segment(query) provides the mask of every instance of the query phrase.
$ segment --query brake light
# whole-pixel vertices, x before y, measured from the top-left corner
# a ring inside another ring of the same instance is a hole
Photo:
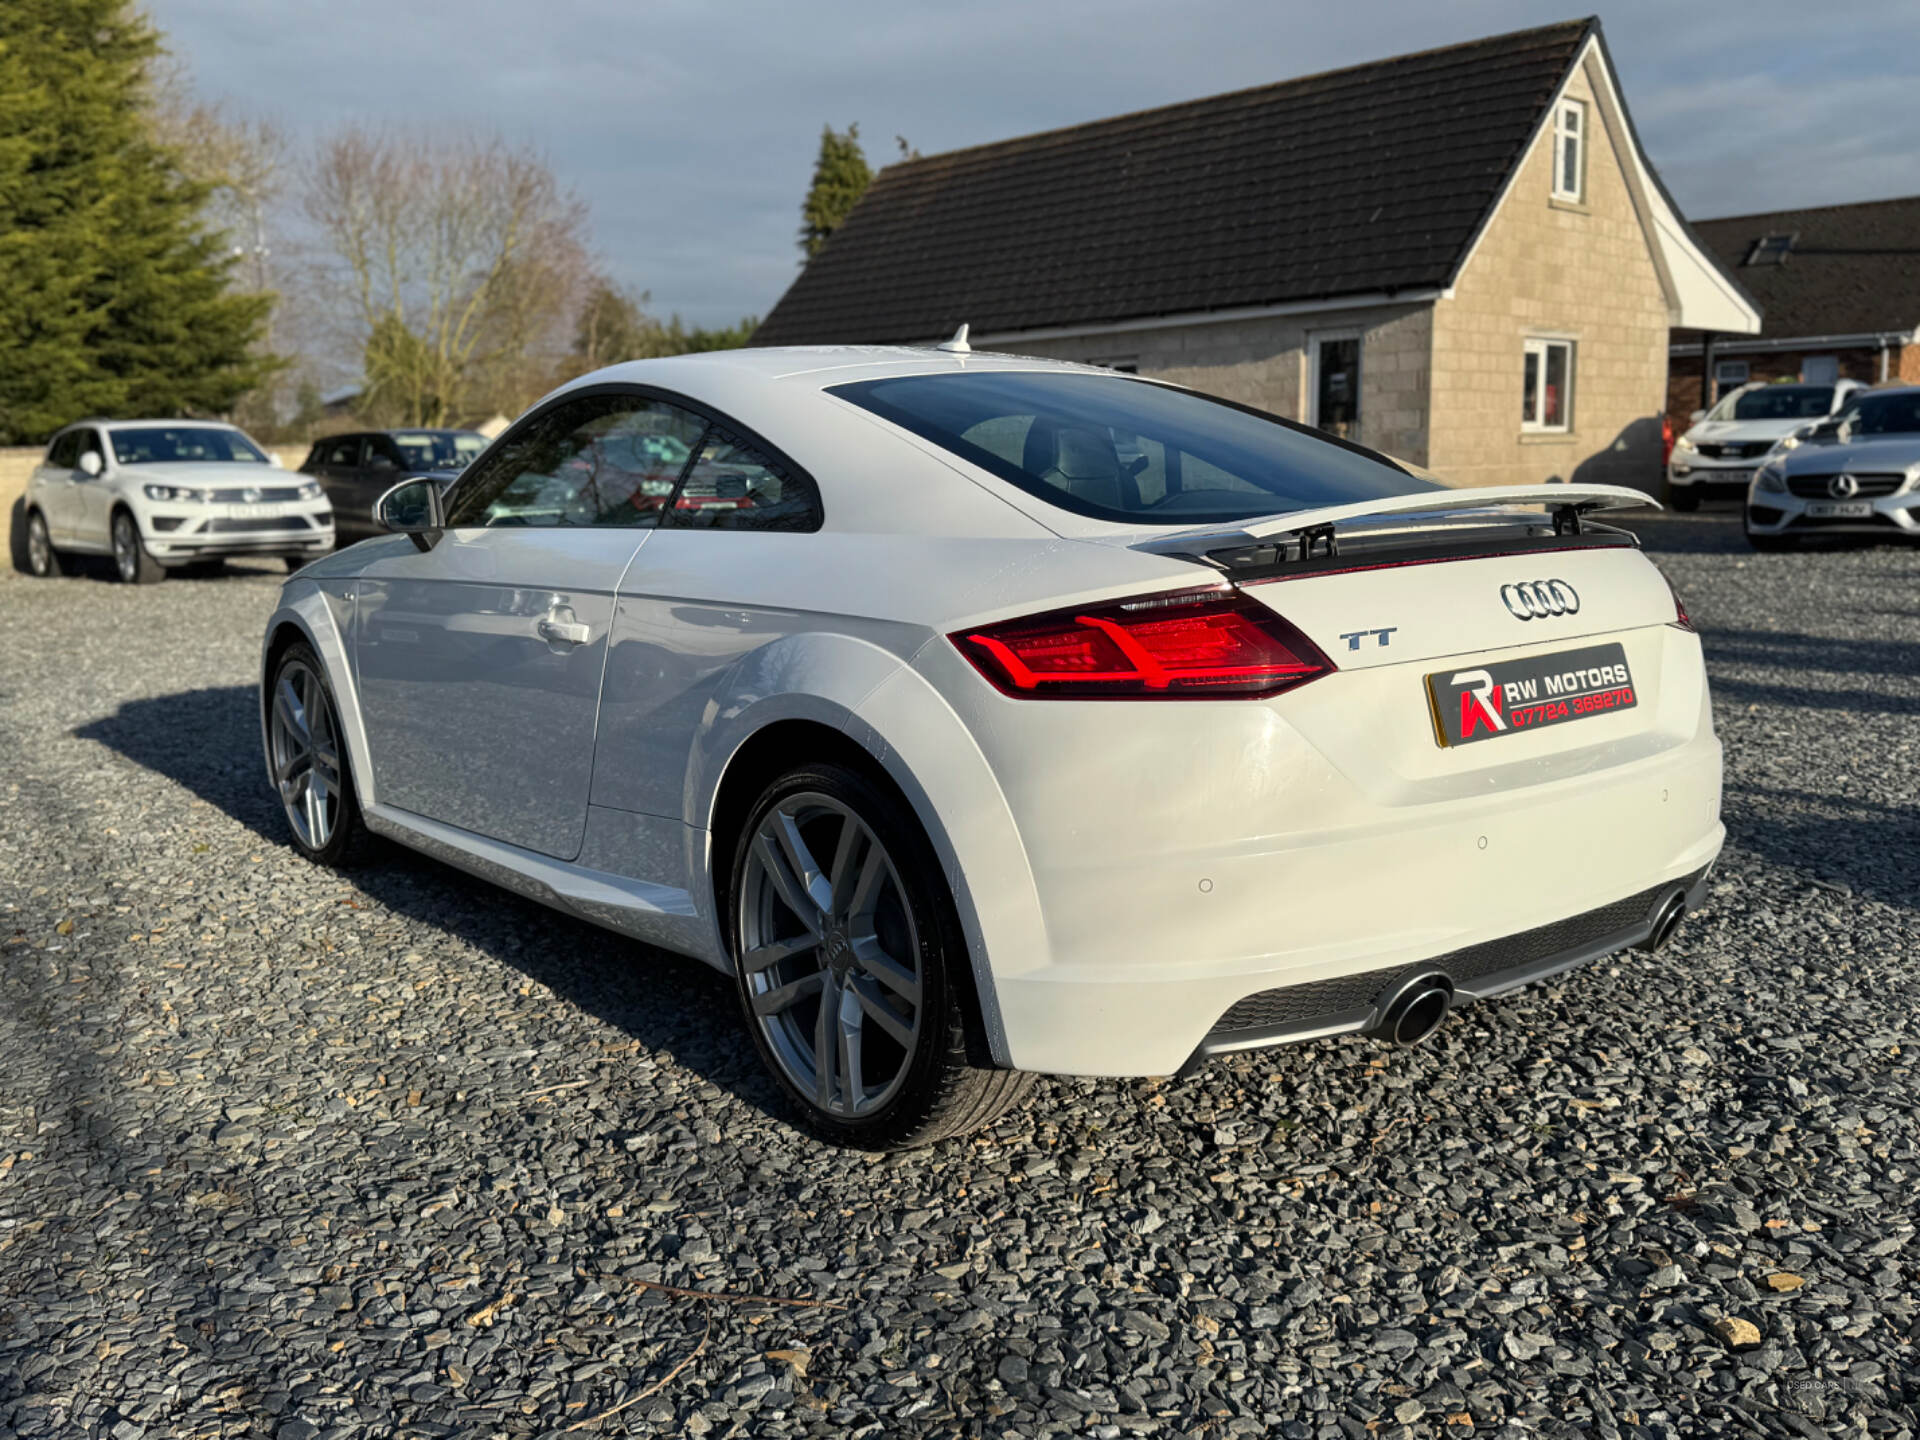
[[[973,665],[1003,693],[1022,698],[1253,698],[1273,696],[1335,670],[1331,662],[1296,628],[1240,592],[1217,588],[1090,607],[1076,607],[953,634],[949,637]]]
[[[1671,624],[1678,628],[1691,633],[1697,633],[1684,602],[1670,578],[1666,577],[1663,572],[1662,578],[1666,580],[1676,611],[1676,619]]]

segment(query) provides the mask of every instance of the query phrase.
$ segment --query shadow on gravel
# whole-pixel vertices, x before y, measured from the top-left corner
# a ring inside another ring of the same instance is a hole
[[[1888,674],[1906,676],[1920,675],[1920,642],[1809,635],[1804,633],[1715,627],[1705,634],[1708,662],[1720,664],[1734,663],[1775,666],[1791,671]],[[1715,689],[1729,682],[1715,679]]]
[[[357,889],[389,910],[454,936],[722,1088],[767,1115],[786,1118],[781,1097],[741,1027],[735,992],[726,977],[702,963],[650,947],[508,893],[438,861],[395,846],[346,875]],[[287,843],[278,805],[265,779],[255,689],[238,685],[137,700],[74,731],[173,781],[236,819],[265,844],[283,848]]]
[[[1889,805],[1863,799],[1777,787],[1735,783],[1727,785],[1725,815],[1731,842],[1771,863],[1831,883],[1845,883],[1855,896],[1920,911],[1920,813],[1905,805]]]

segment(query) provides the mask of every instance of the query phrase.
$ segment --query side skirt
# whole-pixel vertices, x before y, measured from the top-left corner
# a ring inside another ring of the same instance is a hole
[[[632,938],[730,970],[724,958],[713,953],[708,922],[690,892],[546,856],[387,805],[373,804],[362,811],[368,830],[523,896]]]

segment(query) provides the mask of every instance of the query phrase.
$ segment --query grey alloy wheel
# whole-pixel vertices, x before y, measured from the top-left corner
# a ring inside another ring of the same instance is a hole
[[[906,1081],[921,1040],[923,1018],[920,938],[894,861],[867,821],[839,798],[804,790],[785,797],[765,814],[750,843],[739,893],[740,964],[752,1017],[788,1081],[824,1114],[838,1120],[858,1119],[885,1107]]]
[[[319,675],[302,659],[291,659],[278,671],[271,706],[270,731],[273,777],[290,825],[302,847],[311,852],[326,851],[340,823],[344,792],[337,718],[333,715],[332,702]]]

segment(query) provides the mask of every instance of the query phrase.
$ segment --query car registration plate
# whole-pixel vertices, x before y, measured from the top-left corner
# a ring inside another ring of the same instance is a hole
[[[221,518],[236,519],[254,519],[279,518],[296,513],[299,507],[289,503],[233,503],[212,507],[215,515]]]
[[[1806,508],[1807,515],[1816,518],[1870,518],[1874,512],[1871,501],[1811,501]]]
[[[1474,743],[1636,707],[1637,693],[1622,644],[1611,643],[1481,666],[1434,673],[1426,677],[1429,702],[1436,738],[1442,748]]]
[[[1718,484],[1746,484],[1750,482],[1753,473],[1751,469],[1727,469],[1704,472],[1711,481]]]

